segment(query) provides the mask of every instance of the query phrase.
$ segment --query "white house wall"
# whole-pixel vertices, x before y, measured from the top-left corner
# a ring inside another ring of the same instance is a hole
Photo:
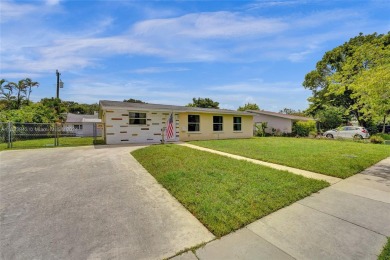
[[[161,128],[166,127],[166,123],[169,118],[170,114],[169,112],[153,111],[149,111],[120,109],[103,110],[104,115],[103,116],[105,120],[106,142],[108,144],[138,143],[157,143],[161,142],[162,136]],[[146,113],[146,125],[129,125],[129,112]],[[168,141],[178,141],[179,135],[178,126],[179,128],[178,115],[174,114],[174,121],[176,132],[175,138]]]
[[[279,130],[284,133],[291,133],[292,131],[292,120],[290,119],[266,115],[260,115],[256,114],[253,119],[255,124],[258,123],[263,122],[267,122],[268,124],[266,130],[267,133],[272,133],[272,128]]]

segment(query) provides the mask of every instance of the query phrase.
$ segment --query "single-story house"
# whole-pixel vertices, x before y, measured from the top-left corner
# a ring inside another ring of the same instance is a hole
[[[101,123],[101,119],[99,119],[99,114],[95,111],[93,115],[79,114],[67,113],[66,116],[66,120],[63,127],[65,132],[69,132],[73,134],[75,134],[75,136],[94,136],[95,133],[98,136],[101,135],[101,130],[96,128],[96,124]]]
[[[282,133],[291,133],[292,131],[292,127],[294,122],[301,121],[308,121],[313,120],[315,119],[304,117],[298,116],[279,113],[267,111],[257,110],[247,110],[246,112],[253,114],[253,121],[254,125],[264,122],[267,122],[267,127],[264,132],[271,133],[272,133],[272,129],[274,129],[279,132]]]
[[[253,136],[253,114],[244,112],[222,109],[215,109],[155,104],[135,103],[103,100],[99,102],[100,106],[99,116],[104,124],[104,137],[107,144],[136,143],[160,143],[165,133],[165,128],[172,115],[173,137],[167,140],[172,142],[179,141],[204,140],[217,139],[242,138],[249,138]]]

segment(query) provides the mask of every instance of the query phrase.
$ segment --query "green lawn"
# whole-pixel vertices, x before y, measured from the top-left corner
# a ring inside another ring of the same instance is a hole
[[[223,236],[252,222],[311,194],[329,185],[327,182],[311,179],[247,162],[233,159],[222,156],[177,145],[155,145],[132,152],[133,156],[175,197],[217,237]]]
[[[264,161],[285,165],[337,177],[346,178],[355,174],[361,171],[383,159],[390,156],[390,146],[349,141],[326,140],[299,138],[267,137],[261,138],[239,139],[201,141],[194,141],[189,143],[196,145]]]
[[[382,253],[381,254],[378,258],[378,260],[390,260],[390,238],[388,238],[388,242],[387,243],[383,249]]]
[[[35,148],[54,147],[54,138],[44,138],[42,139],[37,139],[13,142],[13,149]],[[59,147],[70,146],[76,146],[93,145],[94,143],[93,137],[63,137],[59,138]],[[0,143],[0,151],[3,150],[7,150],[7,143]]]

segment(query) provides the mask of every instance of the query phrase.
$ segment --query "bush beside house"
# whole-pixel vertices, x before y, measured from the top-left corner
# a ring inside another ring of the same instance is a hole
[[[313,119],[313,121],[298,121],[293,123],[293,133],[295,136],[306,137],[307,137],[311,134],[317,135],[316,134],[316,123]]]

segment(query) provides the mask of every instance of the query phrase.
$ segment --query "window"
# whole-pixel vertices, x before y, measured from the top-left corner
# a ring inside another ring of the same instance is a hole
[[[223,117],[221,116],[213,116],[213,131],[223,131]]]
[[[146,125],[146,113],[130,112],[129,113],[129,124],[132,125]]]
[[[233,117],[233,131],[241,131],[241,127],[242,121],[241,117]]]
[[[77,130],[82,130],[83,129],[83,125],[74,125],[74,129]]]
[[[188,115],[188,131],[191,132],[196,132],[200,131],[200,116],[198,115]]]

